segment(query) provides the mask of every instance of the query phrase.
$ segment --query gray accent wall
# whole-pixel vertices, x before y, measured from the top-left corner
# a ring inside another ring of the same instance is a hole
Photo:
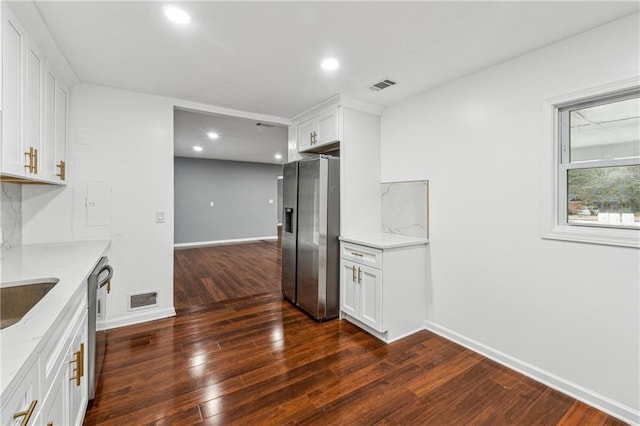
[[[278,202],[277,179],[282,173],[282,165],[174,157],[174,208],[175,220],[174,243],[191,243],[277,236],[277,208]],[[210,202],[214,202],[214,207],[210,207]],[[273,204],[269,204],[269,200],[273,200]]]

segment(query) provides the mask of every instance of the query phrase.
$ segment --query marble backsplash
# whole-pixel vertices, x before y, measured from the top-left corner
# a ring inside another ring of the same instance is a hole
[[[429,238],[429,217],[428,192],[429,188],[428,181],[418,181],[390,182],[381,183],[381,201],[382,223],[382,232],[401,235],[425,238]]]
[[[0,216],[1,238],[0,247],[7,249],[22,245],[22,188],[20,184],[2,183],[1,185],[0,204]]]

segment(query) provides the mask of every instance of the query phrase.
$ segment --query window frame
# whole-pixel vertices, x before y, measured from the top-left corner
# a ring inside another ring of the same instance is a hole
[[[568,136],[569,128],[567,107],[583,107],[607,103],[613,99],[621,99],[632,96],[640,90],[640,77],[563,95],[548,99],[544,103],[546,128],[549,132],[547,142],[543,143],[542,198],[542,239],[550,239],[627,247],[640,248],[640,229],[635,228],[600,225],[577,224],[567,222],[567,170],[585,168],[632,165],[640,165],[640,158],[589,161],[570,163],[569,158]],[[564,120],[559,116],[564,113]]]

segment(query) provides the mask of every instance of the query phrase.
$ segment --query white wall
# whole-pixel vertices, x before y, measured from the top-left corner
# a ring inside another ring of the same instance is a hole
[[[382,116],[382,181],[430,179],[430,241],[432,276],[429,285],[431,303],[426,326],[628,420],[639,422],[640,380],[639,305],[640,261],[639,250],[541,239],[541,148],[549,134],[543,114],[543,99],[640,75],[638,14],[579,35],[419,95],[387,108]]]
[[[168,99],[88,85],[73,87],[70,106],[68,186],[64,188],[24,185],[23,190],[23,244],[65,240],[112,239],[113,243],[109,257],[115,271],[107,309],[108,325],[113,326],[173,315],[173,103]],[[111,226],[87,226],[86,188],[89,182],[99,182],[112,185]],[[159,307],[132,312],[127,311],[128,293],[147,291],[158,291]],[[155,224],[155,210],[165,210],[166,223]]]

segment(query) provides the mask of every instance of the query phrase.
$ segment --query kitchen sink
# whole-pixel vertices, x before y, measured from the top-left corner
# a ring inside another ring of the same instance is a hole
[[[44,279],[25,281],[18,283],[8,283],[0,285],[0,329],[6,328],[18,322],[60,281],[54,278]]]

